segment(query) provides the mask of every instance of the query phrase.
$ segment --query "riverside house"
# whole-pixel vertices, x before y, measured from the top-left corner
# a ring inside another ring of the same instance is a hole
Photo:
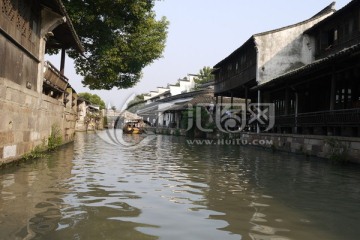
[[[256,34],[252,36],[241,46],[224,59],[222,60],[213,67],[213,73],[215,76],[215,97],[219,100],[222,96],[233,97],[238,97],[251,100],[256,103],[258,99],[258,91],[251,91],[252,88],[269,81],[275,77],[304,65],[311,63],[311,51],[304,42],[308,41],[302,33],[327,17],[331,15],[335,11],[333,8],[334,4],[332,4],[309,19],[299,23],[278,29]]]
[[[45,144],[52,131],[58,131],[64,142],[72,141],[74,136],[75,124],[77,116],[77,96],[75,90],[70,86],[68,78],[64,77],[65,55],[65,50],[71,48],[83,53],[83,48],[61,0],[0,0],[0,107],[1,111],[0,132],[0,165],[18,159],[38,145]],[[59,69],[44,60],[45,52],[51,49],[61,49],[61,65]]]
[[[257,87],[263,94],[263,101],[276,103],[276,126],[273,130],[274,132],[319,135],[354,137],[360,137],[360,38],[360,0],[353,0],[346,6],[304,32],[303,38],[308,40],[303,44],[311,51],[311,62],[298,68],[275,77],[266,83],[262,84]]]
[[[232,53],[214,66],[215,82],[215,94],[218,104],[223,96],[244,98],[259,104],[274,104],[275,124],[269,131],[264,132],[265,128],[251,128],[257,129],[256,133],[244,133],[242,137],[248,139],[265,139],[273,141],[272,149],[279,149],[287,151],[337,159],[345,157],[351,161],[360,162],[360,71],[359,67],[360,45],[360,0],[353,0],[340,10],[335,10],[335,3],[331,4],[312,17],[300,23],[254,35],[246,42]]]

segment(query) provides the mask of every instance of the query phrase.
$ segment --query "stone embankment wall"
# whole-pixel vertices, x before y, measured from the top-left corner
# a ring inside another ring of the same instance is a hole
[[[317,157],[331,159],[337,161],[347,161],[360,164],[360,138],[319,136],[311,135],[279,134],[269,134],[263,133],[259,134],[253,133],[241,133],[231,134],[215,132],[213,133],[208,133],[206,139],[213,140],[212,144],[219,145],[230,145],[235,147],[244,146],[258,147],[268,149],[275,152],[280,151]],[[182,129],[158,128],[152,127],[154,128],[146,128],[150,131],[159,134],[186,136],[186,131]],[[203,144],[210,144],[208,142]]]
[[[280,134],[272,134],[260,133],[262,134],[250,133],[226,134],[216,133],[218,134],[209,134],[208,137],[212,139],[233,139],[237,141],[229,141],[228,144],[243,145],[261,147],[270,149],[273,151],[283,151],[298,154],[303,154],[309,156],[313,156],[330,159],[337,161],[348,161],[356,163],[360,163],[360,138],[319,136],[311,135]],[[226,140],[223,144],[227,144]]]
[[[186,136],[186,133],[185,129],[168,128],[164,127],[146,127],[145,130],[146,132],[150,132],[155,134],[166,135],[184,136]]]
[[[0,110],[1,114],[0,125],[0,165],[11,162],[20,158],[25,154],[30,152],[36,145],[46,144],[51,131],[52,127],[56,126],[62,133],[63,144],[74,140],[75,125],[77,114],[71,107],[66,108],[63,103],[56,99],[49,97],[37,92],[25,88],[8,80],[0,78]]]

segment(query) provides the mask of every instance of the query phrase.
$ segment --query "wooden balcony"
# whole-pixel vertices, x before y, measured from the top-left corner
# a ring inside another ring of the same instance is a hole
[[[322,49],[316,54],[316,58],[317,60],[323,58],[325,58],[329,56],[352,46],[360,43],[360,33],[356,33],[358,34],[355,34],[350,38],[349,39],[336,42],[332,45],[324,49]]]
[[[295,115],[291,115],[287,116],[276,116],[275,121],[275,125],[287,127],[290,127],[295,126]]]
[[[239,87],[256,78],[256,65],[252,65],[236,74],[228,77],[222,80],[218,80],[218,79],[215,80],[214,91],[217,94],[222,92],[229,91],[233,90]]]
[[[59,70],[58,70],[49,62],[45,62],[44,77],[44,84],[45,84],[52,87],[53,88],[62,92],[64,92],[66,89],[68,84],[68,80],[65,76],[61,74]]]
[[[326,111],[307,113],[302,113],[295,117],[295,115],[283,116],[278,116],[275,121],[275,125],[280,126],[288,127],[295,126],[310,126],[308,127],[317,126],[360,126],[360,108],[355,109],[347,109],[330,111]]]

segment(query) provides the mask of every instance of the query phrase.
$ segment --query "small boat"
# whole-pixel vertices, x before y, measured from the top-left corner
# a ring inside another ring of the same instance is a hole
[[[123,133],[128,134],[140,134],[144,132],[143,127],[143,125],[142,120],[131,120],[126,122],[125,121],[123,129]]]

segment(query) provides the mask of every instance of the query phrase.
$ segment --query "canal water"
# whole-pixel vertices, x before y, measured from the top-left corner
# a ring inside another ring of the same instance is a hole
[[[189,145],[183,137],[161,136],[151,136],[150,140],[141,145],[130,147],[105,142],[95,134],[78,133],[75,143],[66,146],[44,158],[9,168],[0,170],[0,239],[83,239],[87,240],[112,239],[169,239],[173,240],[182,239],[225,239],[281,240],[290,239],[307,240],[360,239],[360,168],[356,166],[333,165],[323,160],[281,153],[273,153],[252,147]],[[127,141],[139,141],[139,136],[128,136]]]

